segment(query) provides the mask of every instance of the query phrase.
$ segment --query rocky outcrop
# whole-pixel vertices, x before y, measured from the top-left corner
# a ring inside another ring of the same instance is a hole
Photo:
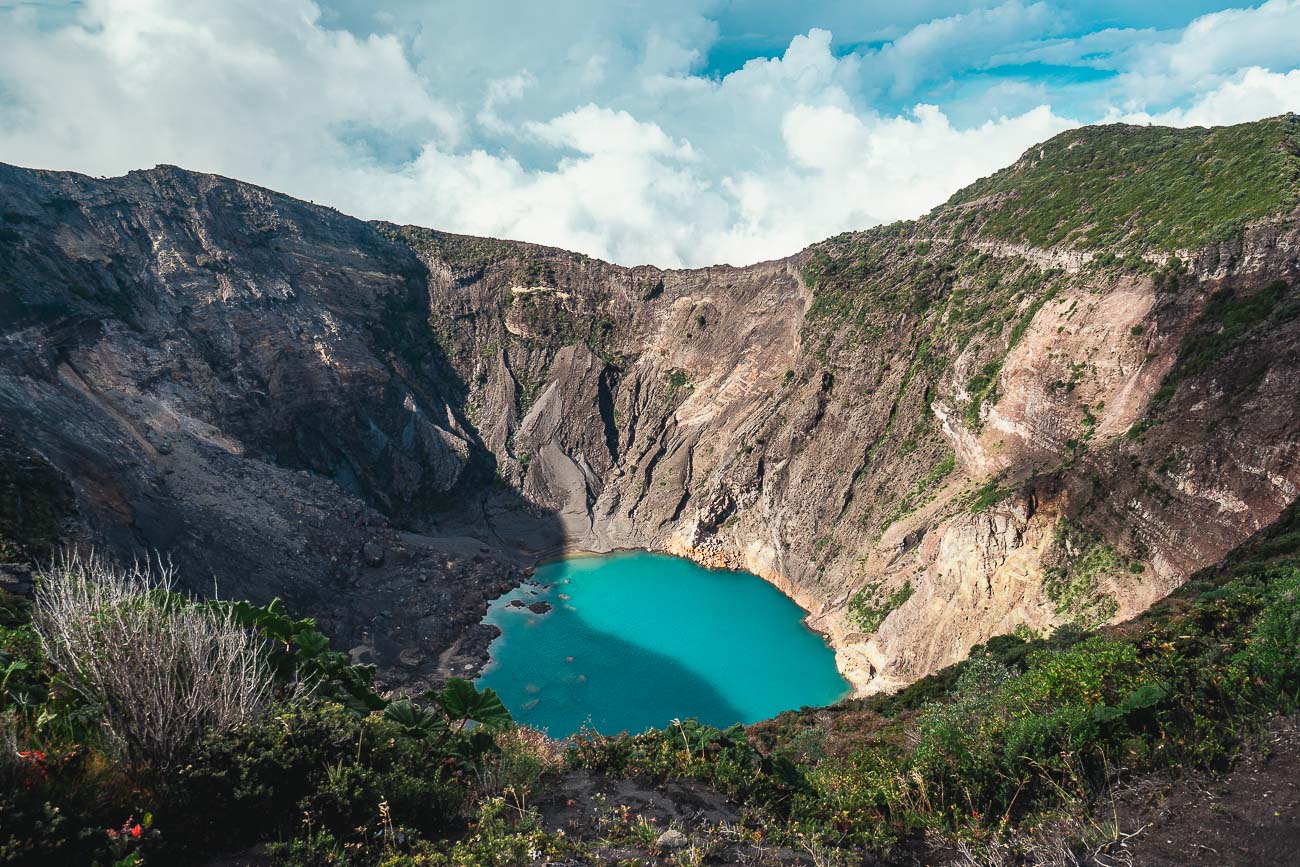
[[[1222,327],[1209,308],[1228,294],[1249,306],[1268,291],[1274,307],[1295,303],[1296,256],[1248,254],[1262,245],[1289,252],[1300,228],[1290,214],[1244,234],[1229,272],[1213,257],[1188,267],[1176,292],[1158,291],[1152,271],[1088,265],[1061,270],[1050,251],[1034,258],[984,244],[933,244],[923,223],[881,242],[868,233],[831,252],[848,259],[864,244],[885,247],[879,267],[897,313],[859,296],[855,310],[826,317],[800,279],[821,250],[752,268],[660,273],[651,299],[639,298],[630,274],[536,247],[474,273],[474,286],[507,286],[520,261],[540,262],[555,284],[543,313],[520,313],[518,296],[496,291],[477,319],[503,323],[489,339],[505,348],[486,363],[477,355],[482,337],[449,340],[447,355],[471,383],[466,402],[477,419],[513,433],[495,451],[528,498],[561,514],[568,549],[661,548],[712,566],[749,569],[773,582],[810,612],[810,622],[834,641],[845,673],[864,690],[889,689],[963,657],[971,645],[1016,628],[1047,629],[1093,610],[1118,618],[1136,613],[1269,522],[1296,496],[1297,417],[1284,385],[1297,376],[1295,320],[1266,314],[1209,366],[1186,377],[1177,370],[1189,340],[1213,339]],[[1044,572],[1060,568],[1062,528],[1076,525],[1095,564],[1054,598],[1044,590]],[[906,583],[911,596],[874,631],[864,634],[850,615],[854,594],[876,585],[884,595]],[[494,383],[509,379],[539,396],[524,408],[496,402]],[[602,317],[611,324],[597,342],[550,327]],[[970,388],[991,363],[997,368],[979,406]],[[954,298],[979,298],[974,333]],[[530,317],[527,336],[510,338],[509,323]],[[1160,390],[1177,373],[1179,386],[1168,396]]]
[[[25,540],[33,526],[44,526],[51,484],[67,487],[68,538],[133,557],[156,550],[172,558],[195,590],[265,601],[278,594],[314,616],[356,656],[413,679],[437,680],[448,665],[478,665],[491,635],[478,624],[485,601],[511,585],[528,552],[458,538],[404,535],[395,523],[405,513],[424,510],[491,471],[474,464],[475,436],[451,407],[459,404],[454,378],[440,364],[428,339],[426,273],[415,255],[361,222],[244,184],[163,167],[110,181],[0,167],[0,425],[4,439],[51,479],[21,476],[14,522]],[[440,653],[466,635],[458,653],[440,662]],[[398,661],[407,644],[421,648]],[[27,559],[48,557],[50,545]]]
[[[559,551],[647,547],[758,573],[795,599],[836,646],[842,669],[862,691],[890,689],[955,660],[994,634],[1134,614],[1273,520],[1300,490],[1300,421],[1293,386],[1300,378],[1300,215],[1290,212],[1255,221],[1229,241],[1174,260],[1159,252],[1125,258],[999,241],[979,235],[979,202],[965,202],[916,222],[841,236],[780,261],[685,271],[619,267],[560,250],[360,221],[235,181],[163,167],[110,180],[1,168],[0,427],[69,483],[80,523],[72,535],[126,552],[166,550],[199,588],[258,598],[287,595],[363,658],[417,682],[473,670],[491,634],[477,624],[489,598],[521,580],[520,566]]]

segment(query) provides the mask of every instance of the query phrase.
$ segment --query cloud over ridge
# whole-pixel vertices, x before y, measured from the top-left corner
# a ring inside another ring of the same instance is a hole
[[[390,0],[377,11],[359,0],[91,0],[62,8],[0,5],[0,161],[108,175],[163,162],[234,176],[368,217],[553,244],[626,264],[692,266],[773,258],[840,231],[920,215],[962,186],[1010,162],[1031,145],[1072,126],[1099,121],[1204,125],[1238,122],[1300,108],[1300,0],[1275,0],[1250,6],[1189,2],[1179,13],[1129,12],[1116,2],[928,0],[896,13],[859,11],[861,4],[811,1],[796,21],[782,4],[676,0],[642,6],[567,0],[550,4],[488,2],[471,7],[438,0]],[[757,38],[775,47],[743,50],[734,62],[719,58]]]

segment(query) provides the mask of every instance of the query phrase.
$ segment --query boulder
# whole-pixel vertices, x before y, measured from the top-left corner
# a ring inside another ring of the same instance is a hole
[[[662,851],[671,851],[680,849],[686,847],[689,842],[685,834],[675,829],[670,829],[663,832],[657,839],[656,844],[656,848]]]
[[[383,565],[385,558],[385,550],[383,546],[374,542],[367,542],[362,549],[362,554],[365,564],[370,567],[375,568]]]

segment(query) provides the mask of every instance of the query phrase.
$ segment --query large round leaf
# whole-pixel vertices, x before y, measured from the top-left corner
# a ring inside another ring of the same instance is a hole
[[[451,678],[436,699],[450,718],[454,720],[471,720],[491,729],[500,729],[509,725],[513,719],[495,691],[489,688],[479,691],[470,681],[459,678]]]

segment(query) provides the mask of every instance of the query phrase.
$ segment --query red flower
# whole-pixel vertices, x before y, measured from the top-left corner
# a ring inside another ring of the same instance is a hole
[[[142,833],[142,829],[141,825],[137,823],[130,829],[130,833],[133,838],[139,838]]]

